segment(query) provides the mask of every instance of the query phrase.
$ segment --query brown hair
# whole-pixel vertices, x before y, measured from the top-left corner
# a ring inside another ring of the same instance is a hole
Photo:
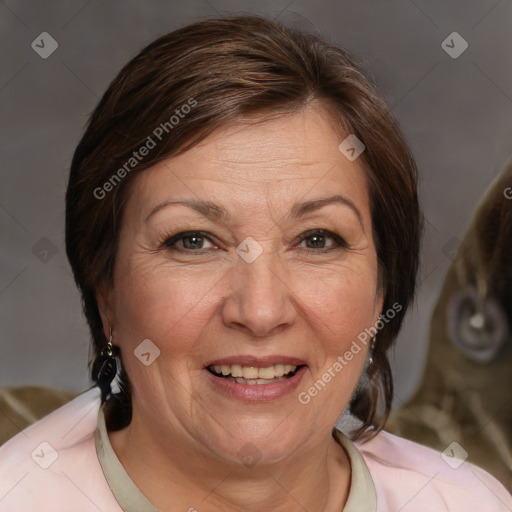
[[[402,307],[379,333],[373,354],[374,363],[369,367],[365,386],[351,400],[351,412],[363,421],[363,426],[353,434],[354,438],[369,436],[383,428],[390,411],[393,393],[392,376],[386,352],[397,336],[406,311],[413,297],[417,272],[422,219],[418,204],[416,166],[395,118],[364,74],[355,58],[341,47],[329,44],[316,36],[292,30],[272,21],[257,16],[240,16],[198,22],[163,36],[151,43],[130,61],[113,80],[94,111],[73,156],[66,198],[66,249],[76,282],[82,294],[84,312],[91,330],[95,356],[106,343],[95,295],[98,285],[112,282],[122,216],[130,186],[137,174],[166,158],[183,153],[220,127],[253,115],[268,116],[290,113],[304,107],[314,99],[321,100],[349,133],[357,136],[367,147],[359,158],[366,171],[370,196],[373,232],[376,247],[381,285],[385,291],[383,312],[397,303]],[[121,392],[108,399],[107,421],[111,429],[123,428],[131,422],[131,402],[128,375],[122,370]],[[146,144],[150,136],[156,143],[157,126],[161,139],[145,156],[135,160],[133,153]],[[379,394],[384,396],[384,407],[377,407]]]

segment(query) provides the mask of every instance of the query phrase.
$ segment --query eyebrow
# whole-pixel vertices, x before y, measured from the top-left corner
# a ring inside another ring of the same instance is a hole
[[[297,219],[331,204],[340,204],[348,207],[355,213],[364,232],[364,229],[361,212],[350,199],[342,195],[336,195],[325,198],[312,200],[294,204],[290,211],[290,218]],[[155,206],[149,213],[145,219],[145,221],[162,209],[172,205],[180,205],[188,207],[210,219],[216,220],[230,217],[228,212],[220,206],[210,201],[182,200],[166,200]]]

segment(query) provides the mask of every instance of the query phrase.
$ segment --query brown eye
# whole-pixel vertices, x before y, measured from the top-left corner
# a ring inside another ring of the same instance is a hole
[[[318,229],[306,233],[301,236],[301,243],[306,242],[306,250],[311,250],[319,249],[319,252],[324,252],[339,248],[346,248],[347,246],[346,242],[338,235],[329,231]]]
[[[324,235],[315,234],[310,236],[306,239],[306,246],[309,240],[309,243],[308,248],[325,248],[326,242],[326,238],[328,238]]]
[[[166,248],[173,250],[185,252],[187,251],[196,252],[200,250],[208,249],[212,247],[205,247],[205,245],[209,243],[213,247],[215,247],[208,236],[202,232],[183,232],[172,236],[165,240],[164,244]]]
[[[203,248],[204,238],[200,235],[190,235],[192,236],[187,236],[182,238],[181,241],[183,245],[184,248],[189,249],[201,249]]]

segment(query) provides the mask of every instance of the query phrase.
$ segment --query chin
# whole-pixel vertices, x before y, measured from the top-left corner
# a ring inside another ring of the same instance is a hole
[[[217,439],[217,446],[209,445],[209,449],[224,460],[237,465],[242,465],[247,467],[269,465],[278,463],[293,455],[302,444],[303,439],[291,434],[289,429],[285,432],[279,428],[284,422],[280,419],[271,425],[267,423],[260,431],[253,424],[248,432],[241,427],[231,436],[223,430],[222,439]],[[207,441],[211,443],[216,441],[210,435]]]

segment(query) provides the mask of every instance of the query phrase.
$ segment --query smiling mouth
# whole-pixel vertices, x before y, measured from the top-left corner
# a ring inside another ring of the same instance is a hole
[[[217,377],[226,379],[240,384],[253,385],[260,385],[276,383],[292,378],[303,365],[296,366],[294,365],[280,364],[264,367],[247,366],[234,364],[235,365],[211,365],[207,367],[208,371]]]

